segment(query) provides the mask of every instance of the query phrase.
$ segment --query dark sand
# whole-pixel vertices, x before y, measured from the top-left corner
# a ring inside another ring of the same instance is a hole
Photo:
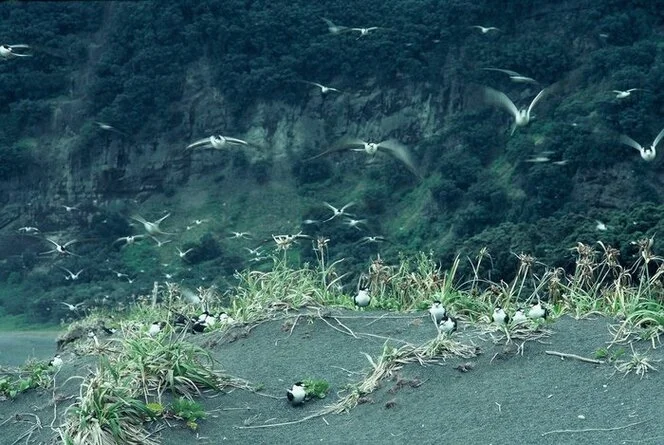
[[[346,385],[361,381],[371,367],[363,351],[375,358],[381,353],[385,340],[358,334],[369,333],[406,341],[419,345],[435,336],[433,325],[426,317],[414,323],[412,318],[375,319],[371,318],[339,319],[361,338],[355,338],[332,329],[322,321],[300,317],[291,334],[283,325],[283,320],[261,324],[242,337],[237,328],[226,334],[213,333],[195,337],[195,342],[207,346],[227,373],[264,386],[264,393],[280,397],[275,399],[238,389],[219,395],[209,395],[201,400],[209,415],[194,433],[178,422],[157,434],[163,444],[201,443],[258,444],[402,444],[406,443],[513,444],[581,444],[664,443],[664,426],[662,422],[662,374],[651,370],[643,380],[635,375],[614,374],[613,364],[592,364],[548,355],[543,351],[550,350],[590,357],[610,340],[607,319],[576,320],[566,317],[548,326],[554,333],[542,342],[529,341],[525,344],[523,356],[504,352],[504,345],[482,340],[474,329],[464,329],[454,337],[459,341],[479,345],[483,352],[479,357],[468,360],[452,358],[438,364],[409,364],[397,373],[403,378],[423,380],[420,387],[406,386],[394,392],[395,380],[384,381],[379,389],[369,396],[373,403],[361,404],[346,414],[328,415],[292,425],[261,428],[250,428],[301,419],[337,400]],[[32,413],[38,415],[44,428],[32,437],[35,444],[54,435],[49,426],[54,417],[50,391],[32,391],[0,404],[0,423],[16,413]],[[309,378],[326,379],[332,390],[326,399],[306,402],[303,407],[291,407],[286,401],[285,392],[295,381]],[[79,380],[70,380],[65,387],[60,387],[70,375],[84,375],[87,367],[95,368],[96,360],[90,357],[74,358],[65,354],[65,364],[57,378],[57,394],[78,395]],[[31,418],[25,417],[28,422],[10,421],[3,426],[2,444],[10,444],[31,427]],[[474,362],[474,369],[464,374],[454,368],[467,361]],[[337,312],[345,316],[373,317],[377,312],[346,312]],[[648,352],[653,359],[664,359],[663,347]],[[634,348],[641,352],[649,351],[651,343],[639,342]],[[73,399],[58,404],[58,417],[72,403]],[[17,333],[14,346],[22,350],[23,335]],[[11,335],[4,334],[3,345],[10,344]],[[583,431],[581,430],[617,428],[611,431]],[[391,341],[398,348],[400,341]]]

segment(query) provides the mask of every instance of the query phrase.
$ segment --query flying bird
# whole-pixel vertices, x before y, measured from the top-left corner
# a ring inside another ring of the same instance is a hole
[[[316,82],[307,81],[303,80],[299,80],[298,82],[304,83],[318,87],[323,95],[324,95],[332,91],[341,93],[341,91],[335,88],[326,86]]]
[[[618,99],[623,99],[629,97],[633,91],[644,91],[643,89],[635,88],[630,88],[632,89],[624,90],[612,90],[612,92],[616,94],[615,98]]]
[[[29,57],[33,54],[27,54],[20,51],[17,52],[16,50],[20,50],[31,49],[29,45],[22,44],[18,44],[12,45],[4,44],[0,46],[0,58],[7,60],[19,57]]]
[[[663,128],[653,141],[652,145],[648,147],[644,147],[639,144],[631,138],[625,135],[621,135],[619,139],[621,143],[632,147],[639,151],[642,159],[649,162],[655,159],[656,155],[656,147],[661,140],[664,136],[664,130]]]
[[[539,84],[536,80],[530,77],[525,76],[514,71],[510,70],[494,68],[483,68],[483,70],[494,71],[501,72],[507,74],[510,78],[510,80],[516,83],[524,83]]]
[[[354,31],[359,32],[359,36],[356,40],[362,37],[367,35],[371,32],[382,28],[378,27],[370,27],[366,28],[350,28],[350,31]]]
[[[349,31],[349,28],[344,26],[339,26],[333,23],[332,21],[322,17],[320,18],[326,23],[328,27],[328,31],[332,34],[338,34],[344,32]]]
[[[485,99],[489,104],[501,107],[506,111],[508,111],[514,117],[515,121],[510,134],[513,134],[517,127],[525,126],[531,121],[531,111],[543,95],[545,91],[544,89],[540,91],[527,108],[518,109],[515,105],[504,93],[487,87],[485,87]]]
[[[328,207],[333,212],[332,216],[321,222],[326,222],[331,220],[339,216],[343,215],[350,216],[354,216],[351,214],[346,212],[347,208],[352,206],[356,203],[352,202],[351,202],[345,205],[341,208],[337,208],[326,202],[324,202],[324,205]]]
[[[249,146],[250,144],[243,140],[235,138],[218,135],[212,135],[212,136],[198,140],[187,146],[186,149],[195,148],[207,148],[222,149],[228,145],[238,145]]]
[[[101,129],[105,131],[109,131],[117,133],[128,137],[129,135],[123,131],[119,130],[112,126],[108,124],[98,121],[94,121],[95,124]]]
[[[349,150],[367,153],[373,159],[378,151],[385,152],[389,154],[406,165],[409,170],[418,177],[420,177],[407,147],[392,138],[378,143],[372,142],[367,142],[360,139],[350,138],[341,140],[341,141],[328,150],[310,158],[307,160],[312,160],[333,152]]]
[[[490,32],[491,31],[499,31],[500,29],[496,27],[486,27],[479,25],[475,25],[470,27],[476,29],[481,30],[482,34],[486,34]]]
[[[152,236],[157,235],[174,235],[171,233],[167,233],[162,231],[158,225],[171,215],[168,212],[166,215],[157,220],[153,222],[149,222],[139,215],[134,216],[130,217],[132,219],[142,224],[143,224],[145,230],[148,234]]]

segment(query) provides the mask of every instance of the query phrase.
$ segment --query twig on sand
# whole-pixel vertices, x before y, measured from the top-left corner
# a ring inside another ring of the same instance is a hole
[[[563,353],[555,351],[545,351],[546,354],[551,355],[559,356],[563,358],[571,358],[584,362],[592,363],[597,364],[602,364],[606,363],[602,360],[600,360],[588,358],[573,354]]]
[[[554,430],[542,433],[541,436],[545,436],[550,434],[567,433],[572,433],[595,432],[603,432],[619,430],[624,429],[641,424],[648,422],[650,420],[641,420],[643,421],[636,422],[621,426],[617,427],[603,428],[589,428],[574,430],[569,429],[565,430]]]
[[[285,422],[270,424],[257,425],[241,426],[237,426],[234,428],[241,429],[251,429],[266,428],[284,426],[296,424],[301,423],[314,418],[320,417],[328,413],[323,411],[305,417],[297,420]]]

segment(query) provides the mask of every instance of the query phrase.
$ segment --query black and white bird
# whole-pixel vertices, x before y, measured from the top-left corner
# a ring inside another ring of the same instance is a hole
[[[664,137],[664,129],[662,129],[656,137],[651,145],[646,147],[642,146],[633,139],[626,135],[622,135],[619,137],[619,141],[624,144],[632,147],[639,151],[641,158],[646,161],[649,162],[655,159],[656,155],[656,148],[659,143]]]
[[[492,316],[492,321],[495,323],[500,324],[504,324],[502,325],[509,323],[509,315],[504,311],[502,307],[498,306],[497,305],[494,309]]]
[[[293,405],[297,405],[302,404],[304,400],[306,395],[306,391],[302,382],[296,382],[289,391],[287,389],[287,398],[289,402]]]
[[[450,315],[446,314],[441,318],[438,324],[438,329],[440,333],[449,334],[454,333],[457,329],[457,322],[456,318]]]
[[[541,90],[538,94],[532,101],[528,107],[519,109],[516,106],[504,93],[487,87],[484,88],[485,99],[489,104],[500,107],[509,113],[514,117],[514,123],[512,127],[511,134],[513,134],[517,127],[527,126],[531,119],[531,112],[534,107],[543,96],[545,90]]]
[[[0,47],[0,59],[10,59],[20,57],[29,57],[33,55],[21,51],[25,50],[29,50],[32,48],[28,45],[24,44],[13,44],[15,45],[2,44]]]
[[[148,329],[148,333],[150,336],[154,336],[161,332],[166,325],[166,322],[162,321],[155,321],[150,325]]]
[[[361,274],[358,280],[357,293],[353,299],[355,304],[359,307],[365,307],[369,305],[371,301],[371,297],[369,291],[370,290],[369,283],[369,278],[367,275]]]
[[[446,314],[446,311],[442,304],[439,300],[435,300],[429,310],[430,315],[435,325],[438,326],[440,322]]]
[[[51,367],[53,367],[58,369],[63,365],[63,361],[60,355],[58,354],[57,354],[49,361],[48,365]]]
[[[543,304],[539,301],[532,303],[530,309],[528,313],[528,318],[533,319],[546,319],[548,316],[548,309],[542,305]]]
[[[219,150],[227,146],[234,145],[249,146],[250,144],[243,140],[231,137],[219,135],[213,135],[208,137],[198,140],[190,144],[186,147],[187,149],[198,148],[211,148]]]
[[[512,320],[515,325],[521,324],[526,322],[528,320],[527,319],[524,308],[520,307],[518,307],[514,315]]]
[[[234,323],[234,319],[225,312],[223,310],[217,317],[218,320],[220,324],[224,325],[225,324],[230,324]]]

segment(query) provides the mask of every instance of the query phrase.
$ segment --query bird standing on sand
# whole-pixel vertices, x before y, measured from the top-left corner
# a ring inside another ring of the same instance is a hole
[[[446,314],[442,318],[438,324],[438,329],[440,333],[449,334],[454,333],[457,329],[457,322],[456,318],[450,315]]]
[[[353,299],[355,304],[359,307],[365,307],[369,305],[371,301],[371,297],[369,291],[369,279],[367,275],[361,274],[358,280],[357,293]]]
[[[60,355],[61,354],[57,354],[49,361],[48,365],[51,367],[53,367],[58,369],[63,365],[63,361]]]
[[[293,405],[297,405],[301,404],[304,400],[306,396],[306,391],[302,382],[296,382],[289,391],[287,389],[287,398],[289,402]]]
[[[446,314],[446,311],[442,304],[439,300],[435,300],[429,310],[430,315],[435,325],[438,326],[440,322]]]

